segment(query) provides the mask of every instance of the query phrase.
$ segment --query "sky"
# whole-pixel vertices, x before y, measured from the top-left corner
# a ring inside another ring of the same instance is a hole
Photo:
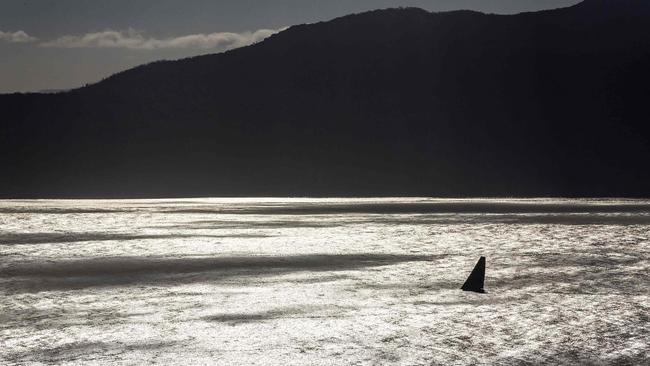
[[[141,64],[163,59],[176,59],[203,54],[215,53],[257,42],[272,34],[292,25],[328,20],[343,15],[381,8],[413,6],[432,11],[468,9],[491,13],[508,14],[569,6],[578,3],[578,0],[243,0],[0,0],[0,93],[69,89],[96,82],[115,73]]]

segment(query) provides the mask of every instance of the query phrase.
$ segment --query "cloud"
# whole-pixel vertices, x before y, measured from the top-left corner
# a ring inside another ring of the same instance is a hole
[[[6,32],[0,31],[0,41],[4,41],[14,43],[21,43],[32,42],[37,40],[37,38],[30,36],[25,32],[21,30],[14,32]]]
[[[171,38],[159,39],[146,37],[142,34],[132,29],[124,31],[109,30],[81,35],[68,35],[40,44],[44,47],[71,48],[120,48],[138,50],[177,49],[188,48],[211,49],[230,49],[249,45],[260,41],[286,28],[278,29],[262,29],[252,32],[248,31],[239,33],[224,32],[205,34],[194,34]]]

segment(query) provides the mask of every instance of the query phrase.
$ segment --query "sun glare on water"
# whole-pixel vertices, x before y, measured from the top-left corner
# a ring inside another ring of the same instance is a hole
[[[368,364],[452,364],[597,363],[642,364],[648,361],[650,294],[650,201],[533,199],[528,200],[356,199],[232,199],[0,201],[0,363],[5,364],[250,364],[269,365]],[[486,295],[458,290],[480,256],[487,256]]]

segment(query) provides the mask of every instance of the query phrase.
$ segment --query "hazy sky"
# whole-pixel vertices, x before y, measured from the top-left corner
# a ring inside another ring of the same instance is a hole
[[[581,0],[306,0],[0,0],[0,92],[29,91],[72,88],[97,81],[118,71],[158,59],[174,59],[201,54],[218,52],[257,41],[286,26],[325,20],[350,13],[379,8],[402,6],[416,6],[432,11],[467,9],[496,13],[511,13],[569,6]]]

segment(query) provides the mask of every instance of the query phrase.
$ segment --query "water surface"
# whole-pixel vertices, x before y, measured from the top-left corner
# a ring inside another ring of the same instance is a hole
[[[257,364],[261,365],[422,364],[500,364],[561,363],[642,364],[650,362],[650,261],[650,201],[587,199],[470,200],[408,199],[253,199],[81,200],[0,200],[0,364]],[[486,294],[466,293],[458,290],[479,256],[487,256]]]

